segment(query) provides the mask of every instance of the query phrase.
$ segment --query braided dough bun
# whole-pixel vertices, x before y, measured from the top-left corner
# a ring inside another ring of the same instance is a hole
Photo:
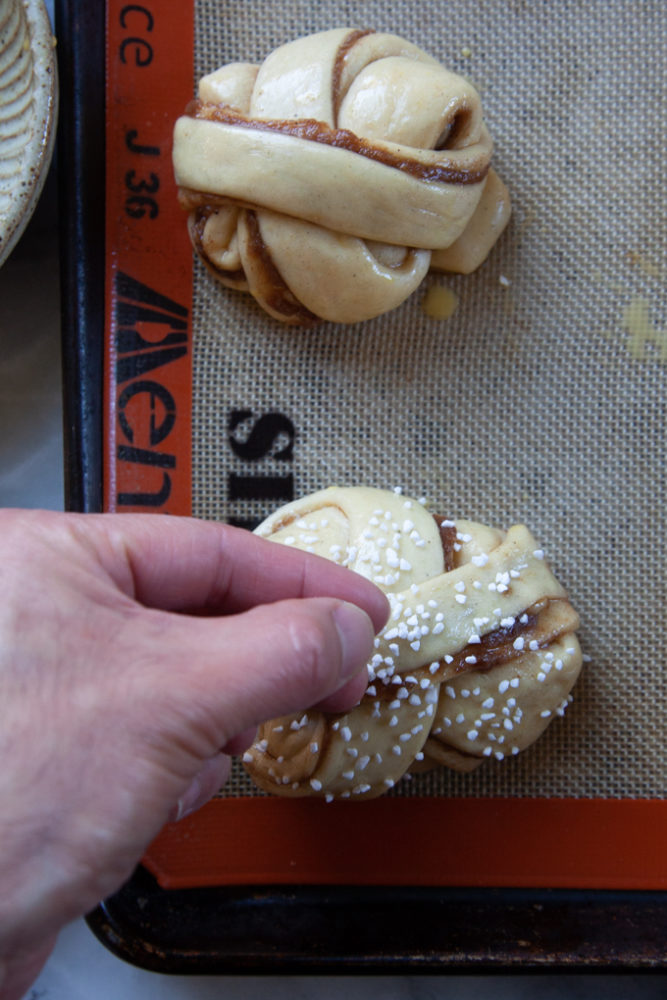
[[[417,288],[430,267],[469,273],[483,261],[509,219],[509,196],[503,183],[489,167],[492,145],[476,90],[414,45],[395,35],[336,28],[293,41],[273,51],[260,67],[244,63],[228,64],[200,81],[197,98],[175,124],[173,158],[181,203],[189,212],[189,232],[195,249],[211,272],[226,286],[249,291],[269,314],[289,324],[310,325],[323,319],[346,324],[367,319],[395,308]]]
[[[256,531],[272,541],[304,548],[342,564],[374,581],[387,593],[392,611],[387,625],[375,641],[375,652],[368,665],[369,685],[359,705],[347,713],[334,715],[315,710],[266,722],[243,760],[258,787],[281,795],[367,798],[381,795],[408,771],[443,764],[460,771],[472,770],[485,760],[518,753],[536,740],[554,717],[563,713],[583,662],[575,632],[579,619],[528,529],[518,524],[506,532],[465,520],[451,521],[432,516],[421,503],[393,492],[367,488],[328,488],[277,510]]]

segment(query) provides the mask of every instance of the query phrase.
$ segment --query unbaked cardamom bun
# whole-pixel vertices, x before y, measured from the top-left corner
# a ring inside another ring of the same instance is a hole
[[[258,534],[273,541],[302,548],[338,562],[374,581],[387,593],[391,607],[389,622],[375,641],[375,652],[368,666],[368,687],[359,705],[347,713],[333,715],[314,710],[265,722],[243,760],[252,779],[265,791],[288,796],[375,798],[393,786],[406,773],[442,764],[459,771],[470,771],[489,758],[497,760],[519,753],[535,741],[554,718],[564,712],[583,660],[575,633],[580,620],[527,527],[515,525],[506,532],[470,521],[445,519],[430,514],[422,503],[382,489],[331,487],[279,509],[256,530]]]
[[[507,189],[490,167],[492,145],[475,88],[414,45],[395,35],[336,28],[293,41],[273,51],[261,66],[239,63],[227,65],[199,81],[198,97],[174,125],[173,163],[181,202],[189,212],[189,230],[195,249],[213,274],[227,286],[249,291],[269,314],[287,323],[309,325],[322,320],[351,324],[393,310],[417,288],[430,267],[468,273],[483,261],[508,221],[510,209]]]

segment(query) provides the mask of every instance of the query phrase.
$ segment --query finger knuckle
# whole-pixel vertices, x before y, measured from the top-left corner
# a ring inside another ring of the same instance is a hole
[[[295,660],[304,683],[313,689],[321,687],[333,672],[332,661],[335,653],[331,631],[320,617],[309,616],[299,616],[290,623],[289,632]]]

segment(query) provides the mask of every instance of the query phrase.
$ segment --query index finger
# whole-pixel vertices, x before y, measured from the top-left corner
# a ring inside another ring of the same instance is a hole
[[[382,628],[388,616],[388,602],[382,591],[364,577],[327,559],[257,537],[244,529],[190,518],[145,514],[87,515],[85,520],[90,526],[94,522],[103,527],[112,555],[105,551],[99,553],[106,567],[123,591],[148,607],[197,613],[239,613],[257,605],[292,598],[332,596],[357,605],[369,615],[377,632]]]

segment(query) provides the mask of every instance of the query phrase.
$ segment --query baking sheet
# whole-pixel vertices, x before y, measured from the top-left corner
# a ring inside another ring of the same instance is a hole
[[[419,294],[393,315],[346,332],[328,328],[304,336],[271,326],[244,296],[206,287],[207,320],[203,317],[206,276],[193,262],[175,197],[168,155],[170,129],[204,67],[186,41],[216,14],[213,47],[219,61],[262,57],[270,39],[253,33],[245,5],[235,22],[213,4],[185,5],[165,16],[108,2],[107,154],[104,349],[105,424],[99,456],[88,448],[87,468],[104,459],[104,508],[158,510],[249,522],[271,509],[277,498],[232,499],[230,476],[284,478],[286,468],[270,454],[261,468],[239,464],[230,445],[230,416],[241,411],[281,413],[298,429],[298,451],[291,472],[295,495],[335,480],[398,486],[448,504],[448,511],[500,523],[523,519],[537,532],[584,619],[582,634],[589,663],[561,731],[511,771],[496,771],[477,786],[454,776],[437,791],[412,783],[407,795],[381,803],[404,816],[413,802],[431,836],[441,835],[446,817],[499,807],[525,832],[555,829],[535,822],[545,807],[561,808],[551,850],[536,871],[520,853],[491,885],[664,887],[665,782],[662,741],[665,695],[662,642],[655,642],[664,603],[664,219],[660,69],[666,44],[659,4],[611,3],[601,25],[586,5],[448,5],[448,29],[439,5],[412,38],[478,82],[496,142],[496,164],[513,190],[514,218],[507,235],[479,276],[452,279],[460,304],[452,320],[426,329]],[[263,827],[271,844],[272,819],[286,806],[237,786],[186,827],[166,829],[146,857],[163,886],[252,883],[251,857],[215,865],[242,841],[244,801],[249,832]],[[477,885],[494,826],[475,818],[456,825],[458,841],[472,846],[463,861],[414,869],[416,885]],[[408,6],[333,3],[319,6],[317,16],[399,30]],[[300,803],[280,840],[285,849],[262,883],[299,882],[298,838],[303,832]],[[273,44],[316,27],[307,5],[295,4],[287,22],[263,19]],[[159,178],[159,215],[127,213],[128,203],[130,184]],[[119,332],[137,307],[161,314],[159,323],[143,314],[138,332],[154,345],[119,351]],[[407,412],[388,440],[367,423],[370,412],[385,429],[396,384]],[[149,406],[162,422],[172,398],[175,417],[169,437],[151,447]],[[299,399],[344,401],[317,420],[299,420]],[[120,411],[135,423],[134,453],[128,452]],[[166,392],[125,392],[143,380],[158,382]],[[254,361],[260,354],[272,377],[259,385]],[[602,864],[590,875],[595,842],[606,844]],[[155,54],[150,64],[137,63],[141,37]],[[538,85],[515,87],[517,65]],[[424,420],[424,398],[442,415],[438,421]],[[172,351],[169,361],[150,367],[165,346]],[[345,880],[345,857],[328,881]],[[492,44],[498,23],[504,23],[504,45]],[[566,834],[588,828],[587,846]],[[355,821],[377,833],[371,813]],[[96,490],[84,481],[78,504]],[[73,455],[76,482],[86,478]]]

